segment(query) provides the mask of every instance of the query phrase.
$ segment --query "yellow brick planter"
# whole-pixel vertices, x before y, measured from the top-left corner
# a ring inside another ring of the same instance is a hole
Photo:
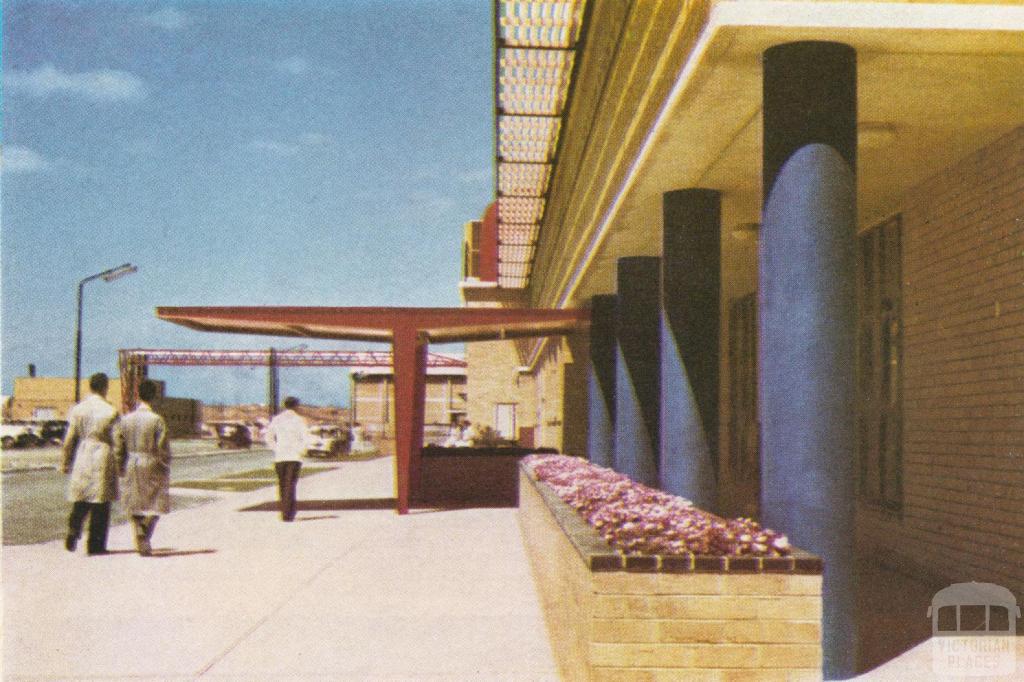
[[[522,533],[537,584],[553,649],[564,680],[821,680],[821,560],[802,552],[783,558],[759,558],[624,556],[612,550],[589,525],[528,470],[520,467],[519,514]]]

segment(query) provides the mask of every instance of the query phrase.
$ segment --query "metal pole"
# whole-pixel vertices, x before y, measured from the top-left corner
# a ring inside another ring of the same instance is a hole
[[[137,271],[137,267],[128,263],[121,265],[90,276],[79,281],[77,295],[77,308],[75,356],[74,399],[76,404],[80,399],[82,335],[83,299],[84,285],[88,282],[100,278],[110,282]]]
[[[275,349],[270,347],[268,357],[268,400],[269,418],[273,418],[278,411],[279,405],[279,379],[277,358]]]
[[[77,405],[80,399],[81,354],[82,350],[82,324],[83,294],[84,284],[91,278],[87,278],[80,281],[78,285],[77,298],[76,342],[75,348],[74,369],[74,401]]]

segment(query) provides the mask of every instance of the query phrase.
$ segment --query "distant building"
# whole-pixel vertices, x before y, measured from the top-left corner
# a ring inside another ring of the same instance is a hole
[[[202,404],[202,421],[206,423],[229,421],[234,421],[250,423],[268,423],[270,417],[267,405],[258,403],[233,405],[213,404]],[[335,424],[349,424],[349,409],[344,407],[310,405],[302,403],[298,411],[311,422]]]
[[[392,367],[353,367],[350,374],[351,380],[350,408],[352,421],[360,423],[368,436],[386,439],[394,438],[395,417],[394,412],[394,379]],[[467,416],[466,387],[466,369],[462,367],[432,367],[427,369],[424,437],[426,442],[442,442],[447,435],[451,422]]]
[[[14,383],[14,391],[10,401],[9,418],[13,420],[30,420],[37,421],[66,419],[68,411],[74,404],[74,379],[63,377],[17,377]],[[158,389],[157,397],[153,402],[153,409],[163,416],[167,422],[172,436],[177,437],[192,435],[198,432],[201,418],[202,404],[198,400],[165,396],[165,382],[156,381]],[[120,378],[111,378],[107,398],[118,408],[120,403],[121,389]],[[89,394],[88,379],[82,379],[79,394],[84,397]]]

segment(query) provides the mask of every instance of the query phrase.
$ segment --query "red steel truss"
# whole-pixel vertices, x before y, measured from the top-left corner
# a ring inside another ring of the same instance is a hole
[[[125,413],[132,408],[137,400],[138,385],[147,375],[147,368],[151,365],[176,366],[243,366],[288,367],[393,367],[393,355],[391,351],[305,350],[195,350],[173,349],[121,349],[119,353],[119,367],[121,379],[122,408]],[[428,352],[426,360],[426,368],[466,368],[466,361],[460,358]]]
[[[392,351],[303,350],[190,350],[168,349],[125,349],[120,351],[121,362],[140,362],[147,365],[182,366],[268,366],[272,363],[281,367],[315,366],[332,367],[392,367]],[[464,359],[428,352],[427,368],[446,367],[463,368],[467,365]]]

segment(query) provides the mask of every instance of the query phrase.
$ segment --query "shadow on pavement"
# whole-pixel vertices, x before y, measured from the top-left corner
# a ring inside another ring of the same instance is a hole
[[[333,511],[356,510],[382,510],[395,509],[398,501],[394,498],[362,498],[360,499],[313,500],[298,500],[297,505],[297,511]],[[279,511],[279,504],[276,500],[238,509],[243,512],[254,511],[268,511],[275,512]]]
[[[154,548],[150,556],[152,558],[161,558],[196,555],[213,554],[218,551],[214,549],[184,550],[178,550],[174,548],[168,548],[166,549]]]

